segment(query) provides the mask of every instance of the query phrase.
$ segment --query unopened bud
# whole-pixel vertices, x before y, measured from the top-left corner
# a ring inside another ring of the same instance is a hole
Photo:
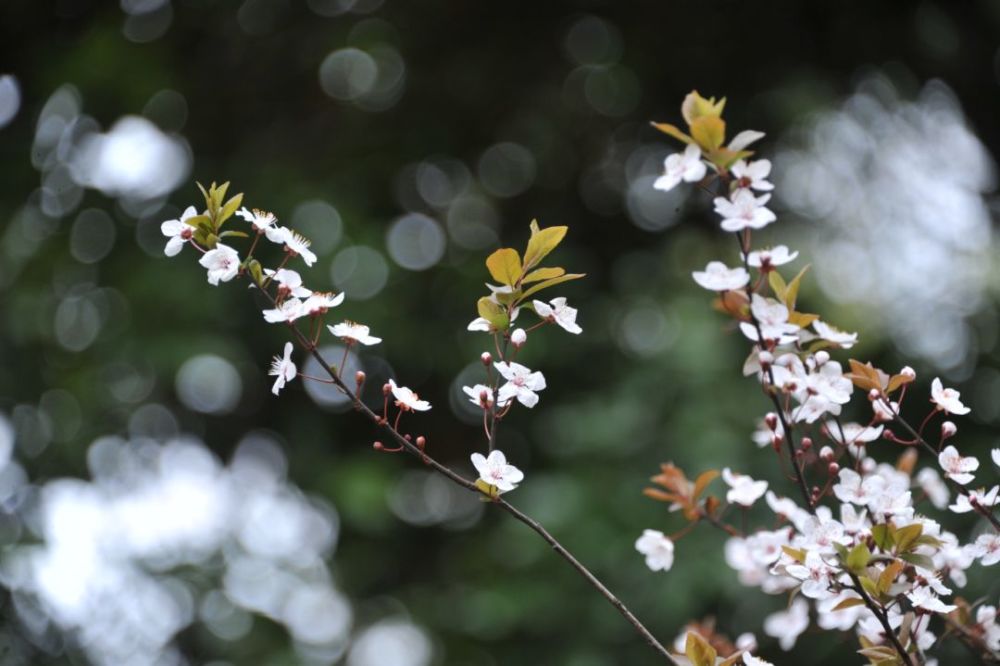
[[[384,396],[388,396],[391,393],[392,389],[391,385],[389,383],[385,383],[382,388],[382,389]]]
[[[355,375],[355,380],[357,385],[360,386],[365,382],[366,376],[365,372],[358,370]]]
[[[758,360],[762,368],[766,369],[774,363],[774,357],[772,353],[767,351],[761,351],[758,355]]]
[[[373,449],[377,451],[383,451],[384,449],[384,445],[379,441],[375,441],[373,444]]]
[[[527,334],[522,328],[518,328],[512,332],[510,339],[511,343],[517,348],[519,348],[525,344],[527,338]]]
[[[874,402],[881,398],[881,390],[873,388],[868,392],[868,397],[869,401]]]
[[[835,462],[831,462],[828,466],[828,474],[831,476],[836,476],[840,470],[840,466]]]
[[[916,373],[913,368],[909,366],[906,366],[900,370],[899,374],[904,377],[911,381],[915,380],[916,376]]]
[[[812,448],[813,443],[812,439],[808,437],[803,437],[801,441],[801,448],[803,452],[808,451]]]
[[[955,435],[957,431],[957,426],[953,422],[949,421],[944,421],[941,426],[941,435],[942,439],[947,439]]]
[[[490,397],[490,392],[486,389],[480,390],[479,399],[480,405],[484,408],[488,408],[491,402]]]
[[[832,448],[828,446],[823,446],[819,453],[819,457],[823,460],[829,462],[833,460],[834,456],[834,452]]]
[[[776,452],[780,452],[781,446],[784,439],[779,435],[775,434],[772,439],[772,446]]]
[[[777,428],[778,422],[778,415],[772,412],[765,415],[765,423],[770,430],[774,432]]]
[[[828,352],[822,350],[815,353],[814,357],[817,364],[819,366],[826,364],[830,360],[830,356]]]
[[[424,449],[426,445],[426,441],[425,437],[421,435],[422,436],[418,436],[416,440],[416,444],[420,450],[424,450]]]
[[[488,367],[492,364],[492,357],[490,353],[484,351],[481,355],[481,361],[484,365]]]

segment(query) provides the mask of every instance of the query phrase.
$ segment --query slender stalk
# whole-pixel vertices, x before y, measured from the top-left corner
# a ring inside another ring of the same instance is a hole
[[[502,377],[498,370],[494,378],[491,388],[493,399],[490,411],[490,424],[488,442],[488,451],[491,452],[495,449],[499,421],[503,414],[498,416],[498,391]],[[498,346],[498,350],[500,357],[500,361],[506,362],[506,356],[509,346],[510,341],[509,336],[505,335],[502,349]]]
[[[383,430],[407,452],[421,460],[426,465],[449,480],[481,497],[485,496],[474,482],[460,475],[436,460],[418,447],[380,416],[367,407],[353,391],[342,380],[335,369],[329,364],[316,347],[294,324],[289,324],[289,329],[299,346],[311,354],[333,381],[349,398],[357,411]],[[625,618],[654,650],[673,664],[678,664],[670,653],[616,595],[611,592],[599,579],[538,522],[498,496],[491,502],[530,528],[549,544],[556,553],[565,560],[582,576]],[[260,289],[273,306],[275,300],[267,290]],[[496,425],[495,421],[492,434],[495,438]]]
[[[885,635],[890,641],[902,660],[905,666],[914,666],[913,660],[905,648],[900,642],[898,637],[890,624],[885,610],[875,603],[867,593],[854,573],[848,572],[854,586],[854,590],[860,595],[867,608],[874,614],[883,628]]]

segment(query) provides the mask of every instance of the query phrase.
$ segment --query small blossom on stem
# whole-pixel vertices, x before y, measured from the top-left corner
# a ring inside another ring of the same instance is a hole
[[[932,395],[931,401],[937,405],[937,409],[949,414],[963,415],[968,414],[971,410],[960,401],[960,392],[950,388],[943,388],[940,378],[935,378],[932,383],[931,395]]]
[[[735,232],[747,229],[761,229],[776,220],[776,215],[765,206],[771,195],[756,197],[748,189],[739,189],[730,198],[718,197],[714,200],[715,212],[723,218],[721,225],[722,229],[729,232]]]
[[[392,393],[395,398],[395,404],[401,409],[405,411],[426,411],[432,408],[430,403],[424,400],[419,399],[419,396],[409,388],[397,385],[392,378],[388,383]]]
[[[544,319],[554,322],[568,332],[578,334],[582,332],[582,328],[576,324],[577,313],[577,309],[568,306],[566,298],[562,297],[557,297],[550,301],[551,305],[538,300],[532,301],[537,314]]]
[[[969,491],[968,495],[959,494],[956,498],[955,504],[950,505],[948,508],[955,513],[965,513],[973,511],[978,507],[984,507],[989,508],[997,505],[1000,501],[1000,486],[995,486],[988,491],[982,489]]]
[[[704,271],[698,271],[692,272],[692,277],[698,285],[708,290],[719,292],[740,289],[749,283],[750,277],[744,267],[728,268],[723,262],[713,261],[708,263]]]
[[[950,478],[958,484],[965,485],[971,482],[974,478],[973,472],[977,470],[979,466],[979,460],[974,457],[962,457],[954,446],[949,445],[938,455],[938,461],[946,476]]]
[[[279,298],[285,298],[289,296],[293,296],[299,298],[305,298],[311,295],[313,292],[303,286],[303,282],[299,273],[293,270],[283,268],[276,271],[271,269],[264,269],[264,274],[279,284],[278,293]]]
[[[480,479],[487,484],[496,488],[501,493],[508,492],[514,489],[524,478],[523,472],[516,467],[507,463],[505,456],[500,450],[494,450],[486,457],[479,453],[472,453],[471,459]]]
[[[798,638],[809,626],[809,607],[808,602],[801,598],[796,598],[788,609],[769,615],[764,621],[764,632],[774,638],[778,639],[780,647],[786,651],[792,650]]]
[[[527,337],[525,330],[521,328],[518,328],[513,331],[510,338],[511,344],[513,344],[515,348],[520,348],[525,344]]]
[[[774,189],[774,185],[766,180],[771,170],[771,162],[766,159],[761,159],[750,162],[740,159],[729,168],[738,188],[748,188],[760,191],[769,191]]]
[[[349,321],[345,321],[341,323],[327,327],[330,332],[335,336],[349,343],[359,343],[368,346],[380,343],[383,339],[370,335],[370,329],[368,326]]]
[[[471,387],[467,386],[462,387],[463,392],[470,398],[470,402],[479,406],[486,410],[491,409],[493,404],[493,393],[491,387],[481,384],[477,384]]]
[[[506,404],[510,399],[515,398],[523,405],[530,408],[537,404],[539,398],[536,392],[546,388],[546,382],[541,372],[533,372],[525,366],[514,362],[501,362],[493,364],[496,369],[507,382],[499,388],[497,396],[498,404]]]
[[[251,223],[258,233],[263,233],[274,226],[277,221],[276,217],[273,213],[257,209],[249,210],[244,206],[235,214],[238,216]]]
[[[728,502],[747,507],[752,506],[766,491],[768,487],[768,481],[757,481],[749,476],[735,473],[727,467],[722,470],[722,478],[730,487],[726,496]]]
[[[277,376],[272,388],[272,393],[277,396],[284,387],[287,382],[293,380],[297,374],[297,367],[291,359],[291,354],[294,348],[292,342],[286,342],[284,349],[284,357],[276,355],[273,359],[268,375]]]
[[[790,252],[788,247],[784,245],[779,245],[772,248],[753,251],[747,255],[747,265],[766,271],[772,268],[787,264],[795,260],[799,254],[798,251]]]
[[[663,191],[668,191],[672,189],[682,181],[689,182],[696,182],[705,177],[707,169],[705,165],[701,160],[701,150],[696,144],[688,144],[683,154],[673,154],[667,157],[664,162],[664,174],[655,180],[653,188]]]
[[[304,313],[310,316],[317,316],[326,313],[329,309],[340,305],[344,300],[345,296],[344,292],[335,295],[331,292],[315,292],[305,300],[302,305],[302,309]]]
[[[237,251],[220,243],[216,245],[215,249],[210,250],[203,255],[199,261],[200,265],[207,269],[207,279],[210,284],[217,285],[221,282],[227,282],[233,279],[239,273],[240,260]]]
[[[163,235],[168,237],[169,239],[164,249],[164,255],[171,257],[176,256],[184,246],[193,236],[195,228],[185,222],[189,219],[198,215],[194,206],[189,206],[183,212],[179,219],[164,221],[161,225],[161,231]]]
[[[674,542],[658,530],[646,529],[635,543],[636,550],[645,557],[646,565],[653,571],[670,571],[674,561]]]
[[[819,320],[815,320],[812,324],[813,328],[820,338],[837,346],[843,349],[849,349],[857,343],[858,339],[858,334],[841,331],[830,325]]]
[[[269,323],[289,323],[293,322],[300,317],[306,314],[302,307],[302,301],[297,298],[289,298],[279,304],[276,308],[263,311],[263,318]]]

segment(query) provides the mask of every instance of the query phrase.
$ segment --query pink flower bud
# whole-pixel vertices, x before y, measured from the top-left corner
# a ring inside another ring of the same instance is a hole
[[[774,412],[770,412],[765,415],[765,423],[771,431],[775,431],[777,427],[778,423],[778,417]]]
[[[869,401],[874,402],[881,398],[881,390],[873,388],[868,392],[868,397]]]
[[[381,451],[384,450],[384,445],[379,441],[375,441],[373,444],[373,449],[377,451]]]
[[[772,446],[776,452],[780,452],[781,446],[784,439],[779,435],[775,434],[772,439]]]
[[[832,461],[834,457],[834,453],[832,448],[828,446],[823,446],[819,453],[819,457],[823,460],[828,462]]]
[[[527,336],[526,332],[521,328],[517,328],[519,329],[514,330],[510,338],[511,343],[517,348],[520,348],[526,342]]]
[[[426,445],[426,441],[425,437],[421,435],[422,436],[418,436],[416,440],[416,444],[419,449],[424,450],[424,449]]]
[[[839,473],[840,467],[836,462],[830,462],[827,469],[830,476],[835,476]]]
[[[816,362],[818,366],[824,365],[830,360],[830,356],[828,352],[822,350],[817,352],[814,356]]]
[[[900,370],[899,374],[904,377],[905,377],[911,381],[916,379],[916,372],[910,366],[906,366]]]
[[[356,372],[355,377],[356,384],[359,386],[365,382],[366,376],[365,372],[359,370]]]
[[[953,422],[949,421],[944,421],[941,426],[941,435],[942,439],[947,439],[955,435],[957,431],[957,426]]]
[[[481,355],[481,361],[484,365],[488,367],[492,364],[492,357],[490,353],[484,351]]]
[[[810,450],[813,444],[812,438],[807,437],[803,437],[801,441],[801,448],[803,452]]]
[[[385,383],[382,388],[384,396],[388,396],[391,393],[392,389],[391,385],[389,383]]]

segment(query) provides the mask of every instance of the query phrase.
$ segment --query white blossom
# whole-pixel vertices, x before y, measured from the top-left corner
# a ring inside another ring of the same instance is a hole
[[[550,305],[538,300],[533,301],[533,305],[537,314],[544,319],[554,322],[568,332],[575,334],[580,334],[582,330],[580,326],[576,324],[577,310],[567,305],[566,298],[562,297],[552,298]]]
[[[646,565],[653,571],[670,571],[674,561],[674,542],[658,530],[646,529],[635,543],[636,550],[645,557]]]
[[[532,407],[539,401],[536,392],[546,388],[546,382],[541,372],[533,372],[525,366],[514,362],[507,363],[500,360],[493,365],[507,382],[498,389],[497,398],[500,404],[506,404],[510,399],[515,398],[526,407]]]
[[[723,263],[718,261],[713,261],[708,263],[704,271],[698,271],[692,272],[692,277],[698,285],[708,290],[719,292],[743,288],[749,282],[750,276],[743,267],[729,268]]]
[[[765,268],[781,266],[791,262],[795,260],[800,252],[796,251],[790,252],[788,247],[784,245],[779,245],[772,248],[763,249],[750,252],[747,256],[747,262],[749,266],[757,268]]]
[[[350,343],[355,342],[368,346],[380,343],[382,339],[370,335],[370,329],[368,326],[349,321],[345,321],[341,323],[326,327],[333,335]]]
[[[949,445],[938,455],[938,461],[946,476],[950,478],[957,483],[964,485],[969,483],[975,478],[971,472],[977,471],[980,462],[974,457],[962,457],[954,446]]]
[[[471,402],[487,410],[491,408],[494,401],[491,387],[481,384],[477,384],[471,387],[467,386],[462,387],[463,392],[468,396]],[[497,406],[502,408],[506,403]]]
[[[938,408],[946,413],[960,415],[968,414],[971,410],[960,401],[960,393],[953,389],[943,387],[940,378],[935,378],[932,383],[931,393],[933,402],[938,406]]]
[[[688,144],[683,154],[673,154],[667,157],[664,162],[664,174],[654,181],[653,187],[658,190],[669,191],[682,181],[689,182],[696,182],[704,178],[706,171],[706,166],[701,160],[701,150],[696,144]]]
[[[195,228],[185,222],[198,214],[194,206],[188,206],[183,212],[179,219],[164,221],[161,225],[161,233],[169,238],[168,242],[164,249],[164,255],[171,257],[177,255],[183,247],[193,236]]]
[[[294,321],[305,314],[302,308],[302,300],[295,298],[290,298],[283,301],[275,308],[263,311],[263,318],[269,323],[290,323]]]
[[[293,380],[297,375],[297,370],[296,366],[291,359],[291,354],[293,350],[293,346],[291,342],[286,342],[284,349],[284,357],[276,355],[273,359],[268,375],[277,376],[272,388],[272,393],[277,396],[281,389],[285,387],[286,382]]]
[[[723,218],[721,225],[722,229],[729,232],[737,232],[747,228],[758,229],[765,227],[776,219],[774,213],[764,206],[770,200],[770,195],[755,197],[752,192],[746,189],[740,189],[735,191],[731,198],[718,197],[714,200],[715,212]]]
[[[405,411],[426,411],[432,408],[430,403],[424,400],[421,400],[417,394],[409,388],[397,385],[393,379],[389,379],[389,383],[392,393],[395,398],[395,404]]]
[[[722,470],[722,478],[730,488],[727,492],[726,498],[728,502],[747,507],[751,506],[767,491],[768,481],[756,481],[750,476],[734,473],[727,467]]]
[[[808,602],[801,598],[796,598],[788,609],[770,615],[764,619],[764,632],[770,636],[778,639],[781,648],[786,651],[792,650],[797,639],[809,626]]]
[[[749,162],[741,159],[736,162],[730,167],[730,171],[736,180],[736,186],[740,188],[748,188],[760,191],[769,191],[774,189],[774,185],[766,180],[771,170],[771,162],[766,159],[762,159]]]
[[[479,453],[472,453],[471,459],[480,479],[489,485],[496,487],[500,493],[511,491],[523,480],[524,474],[516,467],[507,463],[505,456],[500,450],[494,450],[486,457]]]
[[[329,309],[337,306],[343,302],[345,297],[344,291],[338,294],[334,294],[330,292],[313,292],[302,304],[302,309],[304,313],[310,316],[317,316],[324,313]]]
[[[264,269],[264,274],[268,276],[279,284],[279,291],[284,295],[288,295],[300,298],[305,298],[311,295],[313,292],[303,286],[303,282],[299,273],[293,270],[285,268],[281,268],[276,271],[271,269]]]
[[[200,265],[207,269],[207,279],[210,284],[217,285],[221,282],[227,282],[234,278],[239,273],[240,261],[237,251],[225,245],[218,243],[215,248],[206,252],[199,261]]]
[[[251,223],[258,233],[262,233],[274,226],[277,221],[276,217],[273,213],[257,209],[249,210],[244,206],[235,214],[238,216]]]
[[[989,508],[1000,504],[1000,486],[994,486],[988,491],[982,489],[969,491],[968,496],[961,494],[957,495],[955,503],[947,507],[952,511],[956,513],[966,513],[975,510],[976,506]]]
[[[843,332],[828,324],[819,320],[815,320],[811,325],[820,338],[837,346],[844,349],[849,349],[857,343],[859,334]]]
[[[814,599],[822,599],[827,598],[833,594],[830,590],[831,577],[835,572],[822,558],[816,551],[809,551],[806,556],[804,564],[792,564],[785,567],[786,573],[802,582],[801,591],[804,596]]]

